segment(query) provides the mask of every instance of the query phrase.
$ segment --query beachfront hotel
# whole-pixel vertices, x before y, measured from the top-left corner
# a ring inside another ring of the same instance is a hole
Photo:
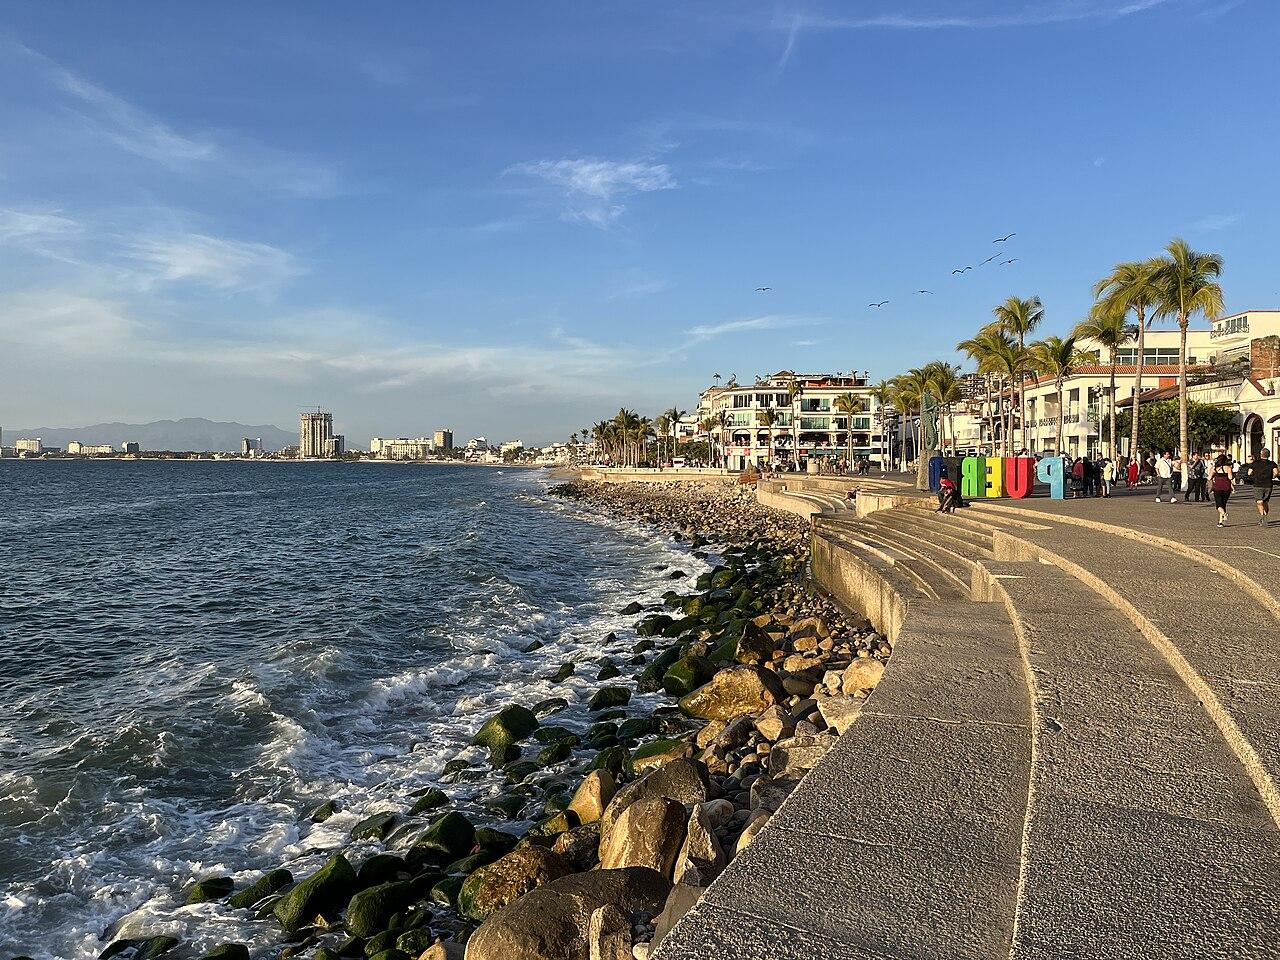
[[[1194,401],[1237,410],[1237,433],[1222,439],[1221,449],[1242,460],[1261,448],[1276,449],[1280,440],[1280,310],[1241,311],[1216,319],[1209,327],[1187,331],[1188,397]],[[1038,377],[1026,383],[1026,430],[1018,423],[1017,395],[978,395],[951,417],[957,452],[974,454],[1001,448],[1004,405],[1014,403],[1013,447],[1036,453],[1061,452],[1070,456],[1093,455],[1105,447],[1109,434],[1109,397],[1112,359],[1108,349],[1085,337],[1077,345],[1095,361],[1077,366],[1063,382],[1061,410],[1057,385],[1051,377]],[[1150,328],[1145,335],[1141,404],[1146,404],[1178,396],[1180,330]],[[1116,400],[1121,411],[1132,406],[1137,387],[1136,342],[1132,342],[1116,350]],[[1119,437],[1121,455],[1128,454],[1128,437]],[[1063,450],[1056,451],[1059,421],[1062,426]]]
[[[844,461],[849,457],[850,431],[855,459],[880,456],[882,428],[867,374],[813,374],[782,371],[742,386],[734,380],[705,389],[699,399],[696,421],[716,420],[712,435],[717,443],[716,458],[730,470],[764,469],[783,464],[804,464],[813,460]],[[849,416],[837,408],[837,397],[851,393],[860,401],[863,411]]]

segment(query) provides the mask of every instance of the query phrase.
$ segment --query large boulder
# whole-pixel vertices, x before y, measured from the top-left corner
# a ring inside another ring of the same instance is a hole
[[[346,906],[358,885],[357,874],[346,858],[340,854],[331,858],[315,873],[300,883],[275,904],[272,912],[286,931],[292,933],[313,922],[318,915],[330,920],[336,918]]]
[[[735,646],[734,659],[740,663],[746,664],[757,663],[767,663],[772,659],[775,648],[775,643],[773,637],[763,629],[752,621],[748,621],[744,626]]]
[[[411,902],[412,885],[406,881],[379,884],[357,893],[352,897],[347,910],[346,925],[349,932],[358,937],[369,938],[387,929],[389,920]]]
[[[577,814],[580,823],[587,824],[598,821],[618,789],[613,775],[606,770],[593,770],[587,774],[577,788],[568,806],[569,810]]]
[[[184,900],[184,905],[191,905],[221,900],[229,896],[234,888],[234,879],[229,876],[216,876],[203,879],[193,884],[188,891]]]
[[[659,738],[648,742],[634,750],[632,754],[632,764],[636,774],[642,774],[686,755],[689,751],[689,745],[687,741],[679,739]]]
[[[293,876],[289,870],[281,868],[269,872],[247,887],[229,898],[227,902],[230,907],[237,909],[245,909],[250,908],[287,887],[293,882]]]
[[[676,860],[673,877],[676,883],[697,886],[706,886],[722,871],[727,861],[723,848],[715,833],[711,815],[720,811],[709,810],[710,804],[699,804],[694,807],[686,825],[685,838]]]
[[[538,888],[489,917],[473,934],[467,944],[466,960],[586,960],[588,952],[587,934],[592,913],[603,906],[613,906],[626,916],[639,911],[655,914],[663,908],[671,885],[661,874],[644,867],[614,870],[594,870],[561,878]]]
[[[583,824],[561,833],[554,840],[551,849],[562,856],[569,862],[576,872],[590,869],[597,864],[599,843],[601,832],[599,820],[592,823]]]
[[[884,662],[868,658],[856,659],[844,672],[841,687],[845,695],[867,694],[877,686],[885,670]]]
[[[601,838],[599,856],[602,870],[630,867],[648,867],[670,878],[685,837],[685,808],[680,802],[661,797],[644,797],[629,805]]]
[[[607,834],[614,823],[626,808],[643,797],[663,797],[684,804],[701,803],[708,799],[709,783],[705,765],[685,757],[666,764],[619,789],[605,810],[601,820],[603,834]]]
[[[472,738],[472,744],[488,747],[491,751],[501,753],[528,737],[540,725],[537,716],[530,710],[516,704],[504,708],[487,721]]]
[[[458,901],[460,911],[471,920],[481,921],[536,888],[573,872],[572,865],[559,854],[545,848],[532,845],[515,849],[492,863],[471,873],[460,889]]]
[[[714,675],[710,682],[680,699],[679,706],[687,715],[705,720],[719,720],[726,721],[743,714],[758,715],[770,707],[784,700],[786,695],[776,674],[752,665],[740,665],[721,670]]]
[[[436,819],[426,832],[416,840],[407,852],[406,859],[411,867],[418,867],[426,863],[439,864],[449,863],[469,853],[475,842],[475,830],[470,821],[460,813],[452,811]]]

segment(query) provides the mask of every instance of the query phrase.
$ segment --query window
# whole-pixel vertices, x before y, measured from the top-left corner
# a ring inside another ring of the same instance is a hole
[[[733,396],[733,407],[736,409],[751,407],[752,403],[752,397],[748,394],[738,394]]]
[[[1163,347],[1155,348],[1149,347],[1144,350],[1144,365],[1154,365],[1158,364],[1177,365],[1179,361],[1179,347]],[[1136,365],[1137,353],[1136,348],[1125,348],[1117,351],[1117,363],[1124,365]],[[1195,358],[1188,356],[1188,364],[1195,363]]]

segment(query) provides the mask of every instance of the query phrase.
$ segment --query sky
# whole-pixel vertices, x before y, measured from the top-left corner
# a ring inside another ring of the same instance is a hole
[[[451,427],[458,436],[549,443],[627,407],[651,416],[673,405],[687,410],[713,376],[862,370],[879,379],[953,352],[1007,295],[1041,296],[1048,333],[1064,333],[1089,309],[1091,285],[1117,261],[1155,255],[1174,235],[1224,256],[1228,310],[1280,307],[1280,59],[1280,3],[1265,0],[849,0],[843,3],[649,2],[434,4],[84,2],[70,5],[10,0],[0,7],[0,428],[199,417],[295,427],[299,409],[323,404],[351,444]]]

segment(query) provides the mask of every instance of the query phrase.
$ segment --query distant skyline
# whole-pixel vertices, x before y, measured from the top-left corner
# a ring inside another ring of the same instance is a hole
[[[1043,297],[1049,332],[1064,332],[1089,308],[1089,286],[1118,260],[1154,255],[1174,235],[1224,255],[1228,310],[1279,307],[1280,191],[1277,174],[1280,5],[1259,0],[997,0],[453,6],[387,2],[369,10],[303,3],[55,5],[17,0],[0,15],[0,424],[64,426],[196,417],[291,427],[306,406],[331,408],[352,445],[451,425],[457,436],[521,437],[531,445],[558,440],[625,405],[651,415],[673,404],[688,408],[715,371],[745,380],[781,369],[869,371],[875,379],[936,358],[956,359],[954,349],[1006,295]]]

